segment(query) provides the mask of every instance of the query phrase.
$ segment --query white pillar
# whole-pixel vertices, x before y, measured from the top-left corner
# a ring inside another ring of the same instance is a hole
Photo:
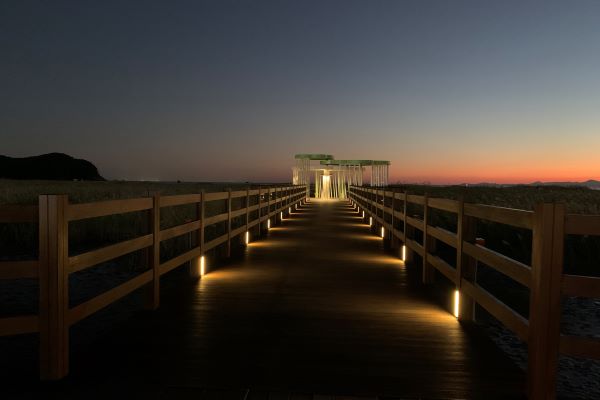
[[[387,187],[389,184],[389,165],[386,165],[385,168],[386,177],[385,184]]]

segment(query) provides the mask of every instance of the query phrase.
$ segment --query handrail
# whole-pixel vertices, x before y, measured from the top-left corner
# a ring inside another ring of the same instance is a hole
[[[233,239],[258,226],[261,233],[263,223],[301,202],[307,197],[306,186],[287,186],[231,191],[164,196],[74,204],[70,204],[66,195],[41,195],[37,206],[0,206],[0,223],[39,223],[39,260],[0,261],[0,279],[13,279],[30,278],[39,280],[40,294],[40,314],[0,318],[0,336],[39,332],[42,339],[40,374],[41,379],[60,379],[68,374],[68,327],[89,316],[139,288],[149,286],[152,308],[159,305],[160,276],[188,262],[197,263],[206,252],[226,242],[229,255]],[[138,237],[72,256],[68,254],[69,222],[133,212],[149,212],[151,231]],[[68,306],[69,275],[76,272],[139,250],[148,251],[150,269],[109,290],[73,307]],[[199,232],[197,244],[186,252],[160,263],[160,242],[193,232]],[[160,229],[160,210],[171,206],[196,205],[198,219],[167,228]],[[205,202],[227,200],[227,211],[210,217],[204,215]],[[226,232],[206,243],[204,232],[205,228],[227,220]],[[232,228],[232,220],[245,217],[244,226]],[[244,199],[241,208],[232,209],[232,199]],[[259,200],[258,204],[250,205],[250,198],[261,197],[264,193],[268,199]]]
[[[523,340],[529,342],[529,393],[532,398],[547,398],[547,388],[552,386],[556,378],[557,354],[600,359],[600,340],[573,336],[560,336],[560,296],[600,297],[600,277],[568,275],[563,272],[564,243],[566,235],[591,235],[600,236],[600,215],[584,215],[566,214],[562,205],[539,204],[534,211],[530,211],[478,204],[463,203],[455,200],[409,194],[405,192],[382,190],[359,186],[350,186],[349,199],[375,223],[373,228],[378,233],[378,225],[388,229],[388,238],[403,244],[407,250],[419,255],[423,265],[423,283],[429,283],[428,269],[434,268],[456,285],[461,297],[459,319],[466,322],[473,317],[473,304],[479,304]],[[475,220],[484,220],[532,231],[532,265],[527,265],[483,246],[476,241]],[[478,261],[530,289],[530,320],[525,318],[478,285],[476,281]],[[429,224],[428,209],[437,209],[453,214],[458,220],[457,233]],[[435,254],[437,240],[456,250],[456,269]],[[423,218],[406,215],[408,203],[423,207]],[[395,200],[403,202],[404,208],[382,206]],[[423,238],[421,244],[415,238],[415,230],[421,231]],[[386,217],[400,225],[401,230],[385,222]],[[541,370],[552,373],[540,375]]]

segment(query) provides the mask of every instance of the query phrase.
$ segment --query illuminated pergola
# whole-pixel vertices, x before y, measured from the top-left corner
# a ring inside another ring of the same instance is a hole
[[[383,187],[388,185],[388,177],[390,161],[376,160],[335,160],[333,156],[328,154],[295,154],[296,165],[293,168],[293,183],[296,185],[305,185],[309,188],[314,175],[315,195],[316,198],[338,198],[343,199],[347,198],[347,190],[349,185],[362,185],[365,170],[370,171],[370,178],[369,185],[377,187]]]

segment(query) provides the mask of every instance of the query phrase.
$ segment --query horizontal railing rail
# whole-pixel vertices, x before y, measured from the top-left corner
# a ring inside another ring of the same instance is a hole
[[[558,354],[596,359],[600,359],[600,339],[560,334],[561,296],[572,296],[600,298],[600,277],[570,275],[563,272],[564,243],[567,235],[600,235],[600,215],[567,215],[563,204],[540,204],[532,211],[468,203],[461,201],[366,187],[351,186],[348,196],[365,218],[369,218],[376,233],[382,228],[389,233],[387,237],[404,245],[405,259],[410,259],[410,251],[421,256],[424,283],[432,283],[435,269],[456,286],[459,302],[458,319],[464,322],[474,319],[474,305],[478,304],[528,344],[528,364],[529,394],[531,398],[550,398],[554,396]],[[531,231],[532,242],[531,266],[485,247],[476,236],[476,220],[483,220]],[[528,319],[477,284],[477,263],[482,263],[530,290]],[[430,224],[430,212],[435,209],[449,213],[457,219],[456,233]],[[455,267],[435,253],[439,241],[456,252]],[[420,215],[410,215],[408,210],[416,206],[424,209]]]
[[[9,260],[7,261],[0,261],[0,280],[23,279],[37,279],[39,276],[39,260]],[[0,318],[0,336],[24,334],[39,332],[39,315],[20,315]],[[10,205],[0,207],[0,224],[36,224],[38,221],[38,206]]]
[[[265,222],[269,225],[272,218],[274,223],[307,197],[306,186],[282,186],[242,190],[168,196],[156,195],[152,197],[76,204],[70,204],[66,195],[41,195],[37,206],[0,206],[0,223],[6,224],[21,223],[37,224],[39,237],[39,259],[23,261],[0,261],[0,279],[16,279],[29,278],[38,279],[40,291],[39,315],[25,315],[0,318],[0,336],[39,332],[40,336],[40,378],[45,379],[60,379],[68,374],[68,332],[70,326],[106,307],[143,286],[148,288],[149,308],[156,309],[160,302],[160,277],[175,268],[191,262],[191,274],[196,277],[203,275],[206,269],[204,254],[220,245],[226,244],[226,255],[231,256],[232,240],[257,227],[259,233],[263,231]],[[130,213],[143,212],[148,213],[150,231],[139,236],[75,255],[69,255],[69,223],[82,220]],[[123,283],[77,305],[69,308],[69,275],[138,251],[146,251],[149,268]],[[161,209],[183,205],[193,206],[196,210],[196,219],[163,229],[160,225]],[[195,232],[198,238],[197,243],[188,250],[168,260],[161,261],[160,246],[162,242]],[[215,201],[227,201],[226,211],[205,217],[206,204]],[[225,232],[206,242],[205,229],[223,222],[227,225]],[[233,227],[231,222],[236,219],[241,219],[241,226]],[[240,204],[233,209],[232,200],[237,200]]]

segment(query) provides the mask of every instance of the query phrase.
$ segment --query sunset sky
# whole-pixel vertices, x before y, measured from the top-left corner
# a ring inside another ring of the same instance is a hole
[[[600,1],[324,1],[134,1],[15,1],[0,2],[0,154],[16,157],[59,151],[94,162],[107,179],[222,181],[290,181],[294,153],[331,153],[338,158],[387,159],[392,162],[390,181],[445,183],[476,182],[518,182],[600,179]]]

